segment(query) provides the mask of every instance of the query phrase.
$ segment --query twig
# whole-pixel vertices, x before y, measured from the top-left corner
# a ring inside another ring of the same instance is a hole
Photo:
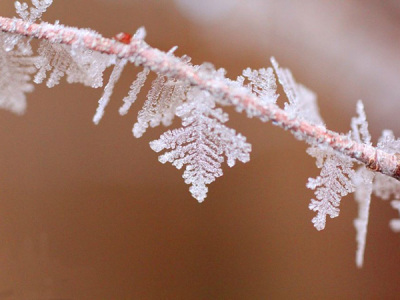
[[[324,127],[312,124],[289,116],[286,112],[275,105],[261,105],[258,98],[239,88],[230,86],[222,80],[210,78],[173,56],[151,47],[145,41],[132,39],[129,45],[121,43],[113,39],[105,38],[94,31],[47,23],[33,24],[20,19],[0,17],[0,29],[4,32],[22,35],[33,38],[44,39],[51,42],[77,46],[127,59],[137,64],[148,68],[157,73],[187,81],[191,84],[208,91],[214,95],[242,108],[256,113],[257,116],[270,119],[273,124],[290,131],[297,137],[309,142],[313,141],[328,146],[342,154],[355,159],[372,170],[379,172],[400,180],[400,154],[391,154],[371,146],[353,141],[347,136],[328,130]]]

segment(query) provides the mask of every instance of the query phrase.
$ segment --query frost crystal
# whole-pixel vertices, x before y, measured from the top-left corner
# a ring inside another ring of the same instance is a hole
[[[356,111],[358,115],[357,117],[352,118],[351,125],[352,133],[352,137],[356,142],[363,143],[370,145],[371,145],[371,138],[370,134],[368,130],[368,124],[366,120],[366,114],[365,116],[364,106],[361,100],[359,100],[356,107]]]
[[[357,233],[356,236],[357,245],[356,258],[356,264],[358,267],[362,267],[364,258],[365,246],[366,246],[367,230],[369,218],[369,211],[371,199],[372,189],[372,184],[375,174],[369,170],[365,166],[361,166],[357,171],[353,179],[353,182],[355,186],[355,191],[354,195],[355,199],[358,204],[358,217],[354,221],[354,225]]]
[[[24,112],[26,107],[26,98],[25,93],[33,91],[33,85],[30,83],[31,75],[36,71],[34,66],[37,62],[37,57],[32,57],[32,49],[30,45],[30,40],[20,35],[0,33],[0,107],[14,112],[20,114]],[[29,8],[28,4],[16,1],[15,6],[17,14],[24,20],[31,23],[40,18],[41,16],[52,3],[52,0],[32,0],[33,7]]]
[[[51,43],[47,41],[42,41],[38,50],[40,57],[36,64],[38,71],[33,81],[38,84],[43,82],[46,77],[46,72],[52,70],[46,84],[49,88],[53,87],[59,83],[60,78],[67,74],[67,83],[81,83],[94,88],[100,87],[103,83],[102,76],[105,69],[107,67],[112,63],[112,57],[101,53],[74,47],[73,50],[70,46]]]
[[[137,121],[134,125],[132,131],[134,136],[138,138],[142,136],[146,131],[148,127],[155,127],[161,124],[168,126],[172,123],[177,107],[182,104],[186,97],[186,93],[188,89],[189,85],[187,82],[168,77],[157,73],[157,78],[153,80],[151,88],[147,94],[147,98],[142,108],[138,114]],[[146,67],[143,71],[139,72],[136,79],[132,84],[129,93],[123,100],[124,104],[120,107],[119,111],[121,115],[125,115],[128,111],[130,107],[136,100],[137,96],[145,82],[149,71]],[[179,59],[185,63],[190,63],[190,57],[184,56]],[[171,56],[177,47],[175,46],[166,54]]]
[[[136,100],[138,95],[146,80],[150,70],[148,68],[144,68],[142,71],[137,74],[137,77],[135,81],[131,84],[129,93],[128,94],[123,100],[124,104],[120,107],[119,111],[120,115],[124,115],[128,113],[128,111],[131,106]]]
[[[22,3],[18,1],[15,2],[15,6],[17,14],[24,20],[32,23],[41,18],[42,14],[46,11],[48,7],[52,4],[53,0],[33,0],[31,1],[34,7],[30,7],[28,12],[28,4],[24,2]]]
[[[397,199],[400,199],[400,181],[397,180],[391,177],[378,173],[375,174],[375,179],[373,183],[373,193],[378,197],[379,197],[384,200],[388,200],[389,198],[393,197]]]
[[[98,52],[85,49],[77,47],[79,48],[73,48],[71,51],[72,62],[67,70],[67,83],[81,83],[85,85],[93,88],[97,88],[103,86],[103,73],[106,68],[115,63],[115,57]]]
[[[238,76],[236,80],[230,80],[229,78],[225,78],[225,73],[220,70],[214,72],[216,73],[215,77],[224,82],[229,86],[234,93],[239,94],[251,94],[257,97],[259,106],[276,105],[276,101],[279,95],[275,93],[277,88],[275,77],[271,68],[266,69],[252,70],[248,68],[243,71],[241,76]],[[261,121],[266,122],[270,120],[265,114],[261,114],[260,111],[251,106],[247,106],[242,103],[237,102],[234,98],[228,100],[221,97],[216,100],[223,105],[234,105],[237,112],[245,111],[249,118],[256,117],[260,118]]]
[[[318,125],[323,125],[323,121],[319,113],[316,94],[303,85],[297,83],[294,79],[292,74],[290,70],[286,69],[280,68],[277,62],[273,56],[271,62],[274,68],[278,78],[279,82],[282,86],[287,97],[289,102],[286,102],[284,109],[288,112],[290,116],[294,118],[296,117]]]
[[[400,199],[400,182],[394,178],[377,173],[375,177],[373,188],[374,194],[382,199],[387,200],[391,197],[394,197],[396,200],[391,201],[392,207],[400,212],[400,201],[397,199]],[[400,139],[396,139],[392,131],[390,130],[384,130],[379,140],[378,144],[378,148],[392,154],[396,153],[400,153]],[[400,232],[400,218],[390,220],[389,227],[395,232]]]
[[[183,176],[185,183],[191,185],[189,190],[194,198],[201,202],[205,199],[208,188],[206,186],[222,175],[221,164],[224,160],[223,154],[227,157],[229,166],[233,166],[236,159],[246,163],[249,159],[249,154],[251,150],[251,145],[247,143],[245,137],[222,124],[228,120],[228,116],[219,108],[215,108],[215,100],[207,91],[203,91],[194,86],[187,94],[187,101],[178,107],[175,114],[182,119],[182,128],[167,131],[157,140],[151,142],[150,145],[154,151],[159,152],[165,149],[172,149],[159,156],[159,160],[163,163],[170,162],[179,170],[185,165],[185,169]]]
[[[277,86],[275,77],[272,68],[266,68],[268,69],[263,68],[258,70],[252,70],[249,68],[243,70],[243,76],[249,80],[249,84],[247,86],[248,89],[257,96],[259,97],[263,104],[275,104],[278,97],[276,93]],[[244,79],[239,78],[239,81],[244,81]]]
[[[33,91],[33,86],[30,82],[31,76],[35,71],[34,65],[36,58],[34,57],[30,57],[31,53],[26,51],[26,49],[19,42],[13,51],[7,51],[4,49],[8,34],[0,33],[0,107],[11,111],[20,114],[24,112],[26,107],[26,98],[25,93]]]
[[[369,220],[369,211],[373,186],[373,181],[375,177],[375,173],[369,170],[365,166],[361,166],[354,175],[353,179],[353,183],[355,187],[355,191],[354,195],[355,199],[358,204],[358,217],[354,220],[354,224],[356,231],[357,250],[356,253],[356,264],[360,269],[363,264],[366,243],[368,222]],[[363,143],[371,146],[371,136],[368,130],[368,125],[362,101],[358,101],[357,104],[356,109],[358,116],[353,118],[352,117],[351,126],[352,129],[351,134],[352,139],[359,143]]]
[[[132,130],[135,137],[141,137],[144,133],[148,127],[150,122],[155,127],[158,122],[160,118],[155,117],[155,115],[159,116],[161,112],[158,99],[159,99],[162,90],[163,90],[167,97],[170,93],[173,85],[164,85],[166,80],[165,76],[158,74],[156,79],[152,82],[152,86],[147,95],[147,98],[142,109],[138,114],[138,121],[134,125],[133,130]]]
[[[349,193],[354,191],[354,187],[351,181],[354,173],[352,169],[352,161],[348,158],[340,155],[329,149],[323,150],[316,147],[312,147],[307,150],[308,154],[317,158],[317,166],[322,168],[320,175],[316,178],[309,178],[307,185],[307,187],[315,191],[316,200],[312,198],[309,209],[317,212],[317,216],[312,219],[312,222],[318,231],[325,228],[327,214],[332,218],[339,216],[339,206],[341,198]]]
[[[159,75],[153,82],[142,109],[138,112],[138,118],[132,130],[135,137],[139,138],[143,135],[149,126],[155,127],[161,124],[168,127],[171,123],[175,115],[177,107],[185,100],[185,94],[188,88],[188,84],[185,83],[178,80],[166,78],[165,76]]]
[[[127,59],[120,59],[122,60],[118,60],[110,76],[110,77],[109,81],[105,87],[104,92],[102,96],[98,102],[99,104],[96,110],[96,112],[93,118],[93,122],[97,125],[100,121],[102,117],[104,114],[105,107],[106,107],[109,101],[116,83],[119,79],[122,72],[124,68],[127,63]]]
[[[42,14],[46,11],[48,7],[52,4],[53,0],[32,0],[33,7],[29,8],[28,4],[24,2],[22,3],[18,1],[15,2],[16,13],[25,21],[32,23],[36,21],[41,18]],[[20,48],[26,51],[31,51],[30,43],[30,39],[28,40],[19,35],[9,35],[5,43],[6,50],[8,51],[12,50],[18,43]]]

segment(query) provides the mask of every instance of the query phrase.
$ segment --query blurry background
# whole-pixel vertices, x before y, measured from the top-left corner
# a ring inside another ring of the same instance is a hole
[[[51,90],[40,84],[28,98],[28,110],[22,118],[1,110],[0,133],[0,299],[353,299],[395,299],[400,291],[400,236],[390,231],[388,221],[398,215],[387,202],[373,198],[364,268],[358,271],[354,262],[356,246],[353,222],[358,210],[352,196],[342,199],[340,218],[329,219],[325,230],[318,233],[310,223],[314,213],[307,209],[313,193],[305,187],[308,178],[319,174],[314,160],[305,153],[306,145],[279,128],[250,119],[231,111],[230,126],[245,135],[253,146],[251,162],[224,169],[224,176],[211,185],[207,199],[201,205],[191,197],[179,171],[170,165],[162,165],[147,144],[166,129],[160,128],[150,131],[141,139],[132,138],[131,129],[147,89],[128,116],[119,117],[118,109],[137,70],[131,66],[124,71],[100,125],[95,127],[91,120],[103,90],[63,83]],[[92,28],[109,37],[121,31],[132,32],[144,24],[148,33],[146,42],[165,51],[178,44],[177,55],[188,54],[196,64],[208,61],[227,69],[228,77],[235,78],[246,67],[258,68],[269,66],[269,56],[275,56],[282,66],[289,67],[298,81],[318,93],[321,113],[330,129],[346,133],[358,99],[364,100],[372,134],[375,142],[383,128],[391,128],[399,136],[398,113],[400,109],[400,2],[369,0],[327,1],[259,0],[246,1],[220,0],[148,0],[144,1],[122,0],[56,1],[42,19],[51,22],[57,20],[66,25]],[[13,0],[3,0],[0,4],[0,15],[14,17]],[[109,69],[104,76],[108,81]]]

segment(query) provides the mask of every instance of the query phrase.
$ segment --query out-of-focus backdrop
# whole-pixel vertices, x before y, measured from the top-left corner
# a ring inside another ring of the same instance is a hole
[[[307,209],[313,193],[305,187],[308,177],[319,175],[314,160],[305,153],[306,146],[282,130],[238,114],[231,110],[230,126],[246,136],[253,146],[251,162],[224,169],[224,176],[211,185],[207,199],[200,205],[191,197],[179,171],[170,165],[161,165],[147,143],[160,135],[165,128],[152,129],[140,140],[132,137],[131,128],[146,93],[143,93],[128,116],[120,117],[117,111],[138,69],[128,66],[118,84],[100,126],[94,126],[91,120],[103,90],[62,83],[51,90],[40,84],[28,98],[28,108],[25,116],[17,116],[5,111],[0,111],[0,299],[346,299],[395,299],[400,294],[400,235],[390,231],[388,221],[398,216],[388,203],[373,197],[364,268],[358,271],[354,262],[356,245],[353,221],[357,214],[357,207],[351,195],[342,200],[340,217],[328,220],[326,230],[317,233],[310,221],[315,214]],[[56,1],[42,19],[51,22],[57,20],[66,25],[93,28],[109,38],[119,32],[133,32],[140,26],[146,26],[149,45],[166,50],[178,44],[177,55],[188,54],[196,64],[208,61],[227,69],[228,77],[235,78],[246,67],[258,68],[268,66],[270,56],[275,56],[282,66],[289,67],[298,81],[315,91],[319,95],[320,111],[329,129],[346,133],[358,99],[363,99],[374,140],[378,138],[383,128],[391,128],[399,136],[400,88],[400,5],[398,1],[358,0],[339,1],[295,0],[174,0],[124,0]],[[14,17],[13,0],[1,0],[0,15]]]

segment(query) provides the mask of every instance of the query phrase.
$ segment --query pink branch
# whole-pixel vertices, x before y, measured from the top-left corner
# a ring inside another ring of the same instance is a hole
[[[40,39],[45,39],[51,42],[76,46],[117,56],[121,58],[125,58],[137,64],[148,68],[155,72],[160,73],[166,76],[188,81],[193,85],[197,86],[246,110],[250,110],[260,117],[266,117],[271,120],[273,124],[290,131],[298,137],[308,140],[315,141],[321,144],[329,146],[333,149],[364,164],[369,168],[400,180],[400,154],[390,154],[374,147],[356,142],[345,136],[328,130],[322,126],[314,125],[305,121],[290,117],[286,112],[275,105],[264,106],[260,104],[259,99],[240,88],[229,86],[223,81],[218,79],[211,79],[205,74],[182,62],[178,58],[151,47],[143,41],[133,39],[129,46],[112,39],[105,38],[93,31],[45,23],[37,24],[32,24],[23,20],[0,17],[0,29],[4,32],[17,34]]]

